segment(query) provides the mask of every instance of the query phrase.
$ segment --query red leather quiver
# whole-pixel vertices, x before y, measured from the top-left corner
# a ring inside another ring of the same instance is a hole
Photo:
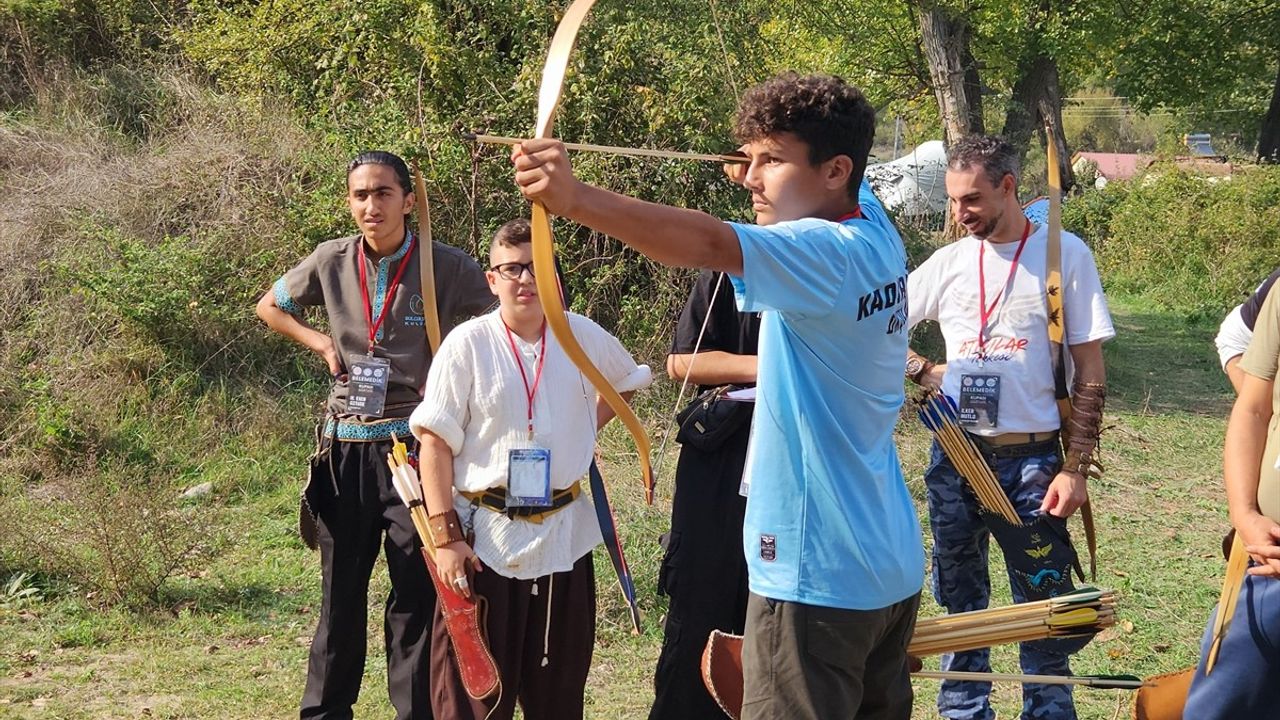
[[[441,581],[434,563],[424,547],[423,556],[437,591],[438,602],[454,652],[464,689],[471,698],[481,700],[489,697],[500,691],[501,682],[495,660],[489,648],[482,624],[482,597],[465,598]]]

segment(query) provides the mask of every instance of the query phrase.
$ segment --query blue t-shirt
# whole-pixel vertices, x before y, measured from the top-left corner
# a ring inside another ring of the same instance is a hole
[[[740,310],[761,312],[757,402],[745,478],[749,485],[744,537],[751,592],[765,597],[820,606],[865,610],[886,607],[920,592],[925,569],[920,523],[904,481],[892,434],[904,398],[903,371],[907,350],[906,255],[899,235],[865,180],[858,195],[864,218],[839,223],[811,218],[765,226],[733,224],[743,255],[743,277],[732,278]]]

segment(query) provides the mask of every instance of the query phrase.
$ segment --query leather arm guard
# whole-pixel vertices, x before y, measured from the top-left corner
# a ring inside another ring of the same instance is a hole
[[[456,510],[451,509],[428,517],[428,529],[432,546],[436,548],[443,547],[454,542],[461,542],[465,541],[462,529],[462,525]]]
[[[1062,470],[1076,472],[1086,478],[1099,478],[1104,470],[1098,458],[1098,450],[1106,391],[1105,384],[1077,382],[1073,386],[1072,409],[1070,418],[1062,429],[1065,454]]]

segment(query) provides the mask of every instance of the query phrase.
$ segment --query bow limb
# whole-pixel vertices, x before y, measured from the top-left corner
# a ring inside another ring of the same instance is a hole
[[[653,502],[654,483],[650,457],[651,452],[650,441],[639,420],[627,403],[586,355],[571,330],[562,300],[555,264],[553,238],[550,218],[544,205],[534,200],[532,207],[531,230],[536,282],[547,323],[556,339],[576,367],[580,370],[627,428],[634,439],[640,460],[647,504]],[[572,0],[556,30],[548,54],[541,81],[535,138],[549,138],[551,134],[570,55],[580,28],[595,0]]]
[[[1217,662],[1223,642],[1231,625],[1248,566],[1248,556],[1239,532],[1234,532],[1233,539],[1211,636],[1210,647],[1206,656],[1204,673],[1206,677],[1212,672]]]
[[[1049,209],[1047,225],[1047,252],[1049,256],[1045,283],[1050,312],[1048,326],[1054,374],[1055,396],[1060,418],[1060,426],[1065,433],[1072,414],[1072,402],[1067,386],[1065,366],[1067,349],[1065,326],[1064,292],[1061,269],[1062,203],[1063,192],[1057,147],[1052,123],[1045,124]],[[1096,580],[1097,540],[1090,499],[1086,499],[1079,509],[1089,555],[1090,578]],[[1064,450],[1068,442],[1064,433],[1062,439]]]
[[[422,293],[428,341],[433,359],[437,352],[442,340],[442,335],[436,295],[433,259],[434,255],[429,210],[429,204],[422,175],[419,166],[415,161],[413,169],[413,176],[418,214],[418,228],[420,261],[422,278]]]

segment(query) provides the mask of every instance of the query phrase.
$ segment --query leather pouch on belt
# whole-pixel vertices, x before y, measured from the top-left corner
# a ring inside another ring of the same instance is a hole
[[[500,691],[501,681],[483,629],[483,598],[465,598],[440,581],[434,562],[424,548],[423,555],[438,596],[438,606],[445,622],[446,629],[451,641],[464,689],[471,698],[481,700],[491,696]]]
[[[713,630],[708,637],[701,660],[701,670],[703,681],[709,693],[726,715],[733,720],[738,720],[741,714],[745,691],[742,658],[743,637]]]
[[[330,491],[334,482],[330,456],[332,440],[324,437],[323,432],[324,422],[315,427],[315,449],[308,461],[306,479],[300,495],[298,529],[300,537],[309,549],[316,550],[318,546],[318,526],[317,517],[323,502],[322,495]]]
[[[317,485],[316,472],[316,467],[319,461],[313,458],[308,465],[308,477],[300,495],[298,527],[299,535],[308,549],[315,551],[318,547],[318,525],[312,501],[309,496],[311,488]],[[326,469],[328,463],[323,463]]]

